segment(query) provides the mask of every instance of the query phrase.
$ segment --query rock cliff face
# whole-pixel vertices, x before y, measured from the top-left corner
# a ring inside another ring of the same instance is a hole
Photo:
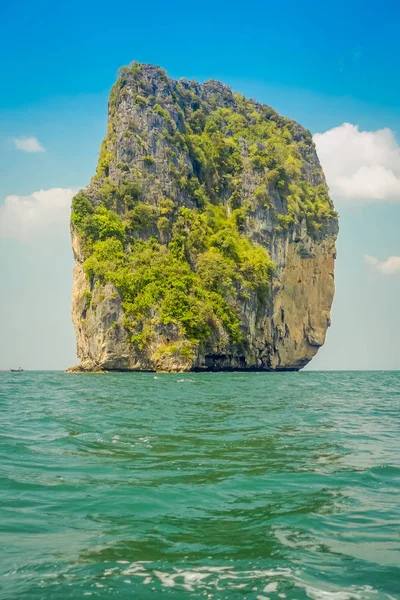
[[[324,342],[334,293],[334,258],[338,223],[310,133],[293,121],[282,117],[270,108],[233,92],[226,86],[214,80],[200,84],[184,80],[172,81],[161,68],[136,63],[122,69],[110,95],[108,132],[101,148],[97,171],[87,189],[80,192],[73,200],[71,231],[75,260],[72,313],[80,363],[74,370],[153,370],[168,371],[242,369],[295,370],[306,365]]]

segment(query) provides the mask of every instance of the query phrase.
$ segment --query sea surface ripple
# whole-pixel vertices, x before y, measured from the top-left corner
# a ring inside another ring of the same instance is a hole
[[[155,597],[257,600],[372,600],[400,598],[400,372],[163,374],[66,375],[59,372],[0,373],[0,598],[7,600],[64,600],[91,597],[147,600]]]

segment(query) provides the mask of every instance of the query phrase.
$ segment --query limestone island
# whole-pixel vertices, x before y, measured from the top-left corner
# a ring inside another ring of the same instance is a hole
[[[120,69],[109,99],[107,134],[101,146],[97,169],[88,187],[77,194],[72,202],[71,233],[75,260],[72,311],[80,364],[68,371],[146,371],[259,370],[274,371],[297,370],[305,366],[324,343],[334,294],[334,265],[338,220],[309,131],[266,105],[247,98],[214,79],[203,83],[170,79],[161,67],[136,63]]]

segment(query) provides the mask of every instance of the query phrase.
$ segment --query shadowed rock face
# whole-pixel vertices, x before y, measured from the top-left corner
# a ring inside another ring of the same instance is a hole
[[[72,311],[80,364],[72,370],[157,370],[164,371],[248,369],[257,370],[296,370],[306,365],[325,341],[334,293],[334,260],[338,223],[310,133],[293,121],[282,117],[269,107],[244,98],[217,81],[202,83],[172,80],[158,67],[137,64],[121,69],[118,80],[110,94],[108,132],[101,149],[97,171],[88,187],[75,197],[72,210],[71,229],[75,260]]]

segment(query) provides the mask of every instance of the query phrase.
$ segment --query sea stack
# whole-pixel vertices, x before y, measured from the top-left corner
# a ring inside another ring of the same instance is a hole
[[[109,99],[107,134],[101,146],[97,170],[88,187],[77,194],[72,203],[71,230],[75,261],[72,308],[80,364],[71,371],[148,370],[174,372],[197,370],[297,370],[305,366],[324,343],[334,294],[334,262],[338,222],[310,132],[289,118],[282,117],[272,108],[233,92],[229,87],[213,79],[204,83],[170,79],[160,67],[136,63],[121,69]]]

